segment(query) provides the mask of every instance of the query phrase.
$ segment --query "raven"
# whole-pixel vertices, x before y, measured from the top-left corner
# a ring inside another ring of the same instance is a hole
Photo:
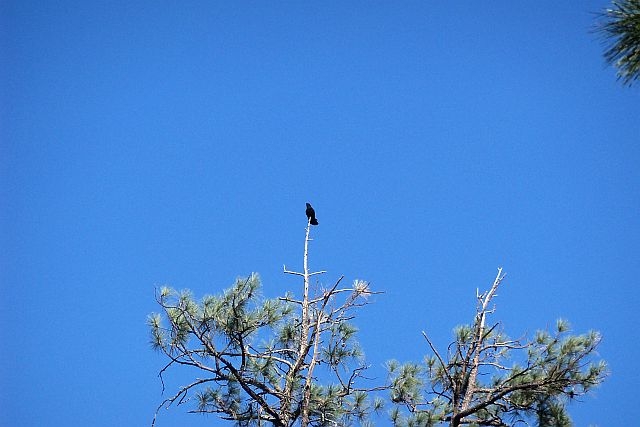
[[[313,225],[318,225],[318,222],[315,216],[315,212],[310,203],[306,203],[306,215],[310,220],[310,224]]]

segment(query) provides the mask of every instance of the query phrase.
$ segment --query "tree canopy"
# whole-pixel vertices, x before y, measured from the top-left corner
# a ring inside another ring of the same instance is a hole
[[[302,295],[296,298],[292,293],[272,300],[262,297],[260,279],[257,274],[239,278],[223,293],[196,301],[190,291],[177,291],[167,287],[161,288],[156,298],[163,312],[149,315],[152,346],[169,360],[159,373],[161,380],[168,369],[180,367],[193,369],[197,376],[161,403],[158,409],[195,401],[189,412],[215,414],[239,426],[309,427],[371,425],[371,413],[379,413],[387,405],[388,414],[395,427],[432,426],[504,426],[533,422],[540,426],[571,426],[567,403],[587,393],[605,379],[607,372],[605,361],[593,360],[602,336],[594,331],[572,336],[567,321],[558,320],[554,331],[540,330],[531,338],[511,339],[505,333],[501,324],[488,321],[495,310],[494,300],[505,277],[500,268],[488,291],[476,293],[477,307],[473,322],[454,329],[454,339],[444,351],[440,351],[424,331],[423,336],[431,353],[423,363],[389,361],[387,382],[372,385],[363,374],[368,369],[356,338],[357,329],[352,322],[358,309],[368,304],[368,298],[374,294],[367,281],[356,280],[344,287],[341,276],[331,286],[311,285],[310,278],[326,272],[308,270],[309,233],[312,220],[309,216],[306,230],[302,272],[284,269],[284,273],[302,278]],[[384,391],[390,392],[390,404],[386,404],[379,394]]]

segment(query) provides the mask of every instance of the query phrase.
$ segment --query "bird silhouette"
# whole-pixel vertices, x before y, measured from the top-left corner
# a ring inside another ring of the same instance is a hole
[[[311,205],[310,203],[306,203],[306,215],[310,220],[310,224],[313,225],[318,225],[318,222],[315,216],[315,211]]]

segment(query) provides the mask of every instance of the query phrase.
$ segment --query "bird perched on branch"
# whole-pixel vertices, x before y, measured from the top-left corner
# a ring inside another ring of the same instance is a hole
[[[318,222],[315,216],[315,211],[311,205],[309,204],[311,203],[306,203],[306,215],[310,220],[310,224],[313,225],[318,225]]]

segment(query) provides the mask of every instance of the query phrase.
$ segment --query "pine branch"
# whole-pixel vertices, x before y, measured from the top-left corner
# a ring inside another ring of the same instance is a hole
[[[469,424],[492,426],[506,426],[503,420],[508,416],[511,422],[527,422],[525,417],[547,417],[551,420],[566,420],[563,398],[571,398],[587,393],[590,388],[601,383],[606,375],[606,366],[603,361],[595,365],[590,361],[600,340],[600,334],[593,332],[580,336],[565,335],[568,328],[565,321],[558,321],[556,336],[540,331],[532,341],[506,339],[498,330],[499,322],[487,327],[487,315],[495,311],[491,304],[505,276],[499,268],[490,290],[483,293],[476,292],[478,302],[472,326],[456,327],[456,339],[447,348],[447,355],[441,355],[426,333],[422,332],[433,354],[426,362],[427,369],[423,371],[411,364],[405,364],[399,371],[396,364],[390,366],[394,393],[392,399],[397,405],[404,405],[409,412],[409,418],[404,420],[397,409],[391,414],[395,425],[434,425],[441,422],[447,423],[452,427]],[[516,365],[509,367],[503,361],[513,351],[525,351],[526,364],[523,368]],[[427,400],[419,394],[422,384],[420,376],[424,373],[427,377]],[[485,378],[492,373],[493,377],[487,384]]]

